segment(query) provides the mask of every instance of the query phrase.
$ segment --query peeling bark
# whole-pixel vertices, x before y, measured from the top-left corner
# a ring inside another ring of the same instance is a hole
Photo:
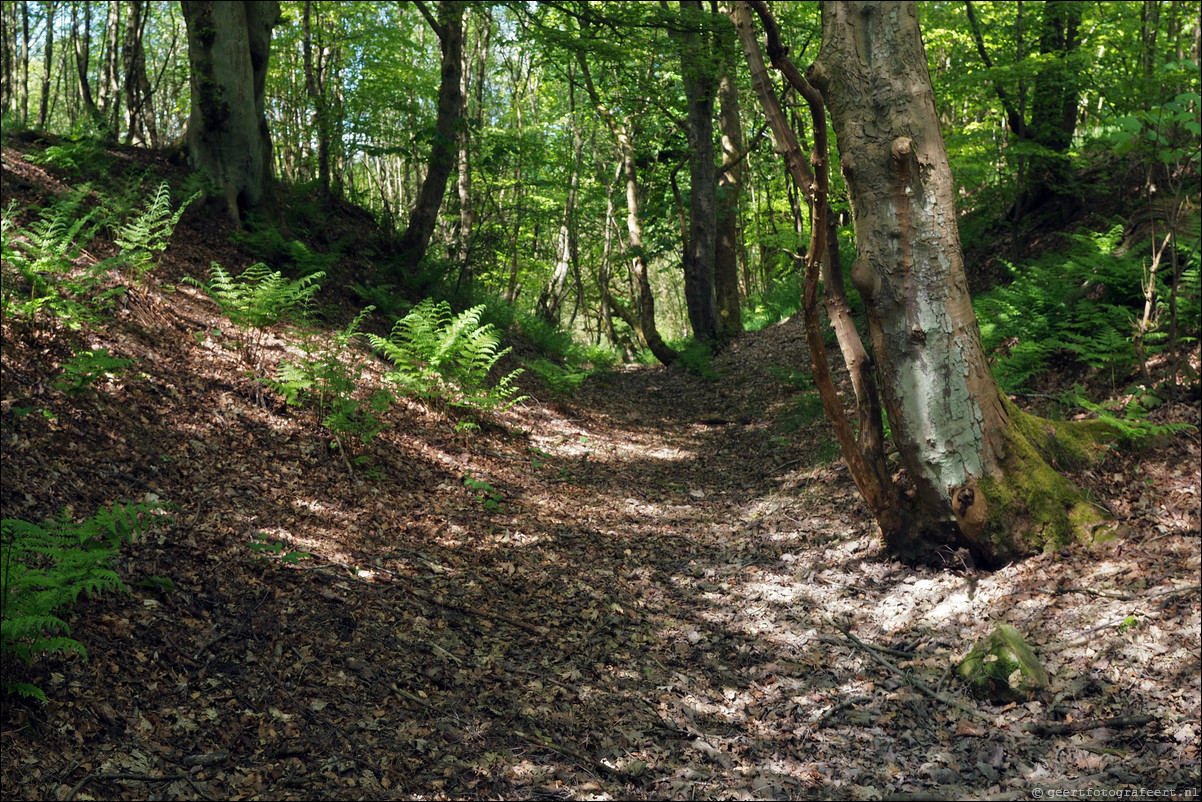
[[[839,145],[841,166],[851,198],[858,254],[850,275],[864,301],[883,397],[902,462],[915,486],[921,515],[910,533],[910,541],[964,540],[990,565],[1065,542],[1073,531],[1080,532],[1085,506],[1072,486],[1047,465],[1041,450],[1017,424],[988,367],[965,278],[954,201],[954,185],[939,125],[914,2],[823,2],[823,46],[808,75],[825,97]],[[1018,492],[1036,475],[1044,490]]]

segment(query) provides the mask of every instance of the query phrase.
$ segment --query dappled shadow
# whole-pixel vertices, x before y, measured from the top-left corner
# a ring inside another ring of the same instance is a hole
[[[106,348],[140,360],[139,373],[68,399],[47,391],[54,368],[38,350],[4,342],[4,513],[38,521],[68,506],[81,517],[110,499],[158,499],[175,505],[172,519],[125,549],[119,568],[134,594],[84,599],[69,622],[91,656],[86,664],[46,658],[25,674],[55,700],[45,710],[7,703],[5,784],[29,796],[145,797],[149,782],[166,797],[377,798],[844,798],[889,792],[961,796],[1024,791],[1038,783],[1069,787],[1081,776],[1173,786],[1190,779],[1198,739],[1185,731],[1197,707],[1197,554],[1187,537],[1144,535],[1090,555],[1040,558],[987,575],[951,560],[944,570],[916,569],[891,561],[842,463],[831,461],[829,428],[783,374],[805,366],[796,320],[740,339],[714,360],[715,380],[661,367],[622,370],[588,383],[576,397],[548,405],[533,401],[498,415],[479,431],[460,431],[445,410],[407,402],[391,413],[388,430],[353,454],[366,462],[353,469],[307,413],[254,397],[235,353],[195,331],[222,325],[203,298],[182,291],[157,297],[167,314],[114,327]],[[1012,622],[1031,638],[1058,682],[1047,697],[1002,709],[970,700],[946,677],[950,664],[994,623]],[[1159,726],[1105,735],[1038,737],[1022,730],[1028,723],[1105,717],[1122,712],[1151,714]],[[1076,585],[1122,589],[1122,597],[1066,592]],[[270,343],[273,359],[293,345],[280,329]],[[35,399],[51,416],[15,412]],[[943,695],[937,700],[916,688],[915,678]]]

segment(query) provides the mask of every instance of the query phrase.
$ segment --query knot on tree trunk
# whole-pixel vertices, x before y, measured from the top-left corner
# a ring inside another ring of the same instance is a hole
[[[961,532],[968,541],[974,545],[979,545],[980,536],[984,529],[988,519],[988,505],[984,493],[977,487],[975,482],[971,482],[958,488],[951,488],[950,493],[954,515],[958,526]]]

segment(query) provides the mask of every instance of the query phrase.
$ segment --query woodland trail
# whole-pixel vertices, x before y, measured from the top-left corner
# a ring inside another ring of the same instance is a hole
[[[955,561],[930,570],[902,566],[881,554],[877,534],[796,375],[803,336],[795,320],[746,336],[714,360],[709,380],[679,369],[630,368],[591,383],[569,400],[530,400],[465,438],[439,410],[411,404],[369,448],[376,476],[350,475],[310,422],[283,406],[255,405],[232,355],[189,332],[223,325],[200,296],[183,290],[162,297],[167,314],[131,313],[105,344],[146,368],[138,380],[56,403],[57,418],[5,415],[5,514],[48,515],[65,504],[87,510],[106,500],[155,496],[179,505],[174,521],[128,549],[119,569],[134,593],[85,600],[70,621],[89,662],[43,661],[30,676],[53,700],[45,709],[10,703],[5,710],[3,786],[21,798],[141,798],[872,799],[896,796],[1026,798],[1037,788],[1196,788],[1199,708],[1197,498],[1197,443],[1184,438],[1143,471],[1176,470],[1177,481],[1147,485],[1131,539],[1096,552],[1038,558],[985,575]],[[949,662],[1002,620],[1028,635],[1056,678],[1050,697],[1004,708],[979,705],[946,679]],[[46,361],[5,343],[5,394],[34,396]],[[1169,505],[1180,522],[1162,532],[1140,522],[1168,521]]]

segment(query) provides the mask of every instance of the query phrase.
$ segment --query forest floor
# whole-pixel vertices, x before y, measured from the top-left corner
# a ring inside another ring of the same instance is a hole
[[[137,371],[68,398],[52,386],[67,346],[3,331],[3,515],[37,521],[66,508],[85,516],[109,501],[156,499],[176,505],[171,518],[122,551],[117,568],[133,592],[83,599],[68,620],[90,659],[42,659],[19,675],[48,693],[46,706],[6,698],[2,713],[3,795],[23,799],[746,799],[1033,798],[1043,789],[1097,795],[1119,788],[1198,793],[1200,736],[1200,454],[1197,431],[1180,433],[1151,450],[1117,454],[1077,479],[1125,524],[1122,538],[981,572],[951,553],[945,566],[911,567],[891,560],[837,453],[821,409],[789,377],[808,361],[801,326],[792,320],[741,337],[713,360],[714,377],[644,365],[616,370],[563,399],[527,380],[528,400],[463,434],[445,409],[408,402],[365,451],[375,470],[352,472],[307,415],[271,399],[257,404],[236,353],[219,345],[229,324],[203,294],[178,282],[183,274],[205,278],[211,258],[239,271],[247,263],[211,223],[185,218],[165,258],[159,285],[132,294],[115,321],[86,335],[91,345],[137,361]],[[973,700],[948,672],[957,659],[1002,621],[1021,630],[1053,675],[1047,695],[1004,707]],[[29,168],[5,153],[5,193],[28,191]],[[1156,420],[1199,423],[1199,406],[1194,402],[1163,405]],[[281,328],[267,345],[274,359],[296,344]]]

